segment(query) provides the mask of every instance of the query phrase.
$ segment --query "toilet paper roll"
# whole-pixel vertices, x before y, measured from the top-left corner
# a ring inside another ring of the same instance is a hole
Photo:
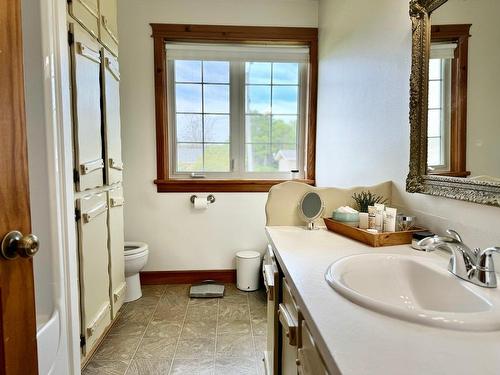
[[[206,197],[196,197],[194,200],[194,208],[197,210],[203,210],[208,208],[208,202]]]

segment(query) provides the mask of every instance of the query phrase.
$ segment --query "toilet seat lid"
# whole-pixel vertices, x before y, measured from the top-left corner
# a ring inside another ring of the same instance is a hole
[[[148,246],[146,243],[138,242],[125,242],[124,245],[124,252],[125,256],[128,256],[148,251]]]

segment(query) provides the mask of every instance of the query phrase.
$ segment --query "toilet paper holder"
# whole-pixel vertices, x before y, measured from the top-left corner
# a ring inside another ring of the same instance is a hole
[[[215,202],[216,200],[215,196],[213,194],[209,194],[206,198],[208,203],[210,204]],[[192,195],[190,198],[191,203],[194,204],[195,200],[196,197],[197,199],[197,195]]]

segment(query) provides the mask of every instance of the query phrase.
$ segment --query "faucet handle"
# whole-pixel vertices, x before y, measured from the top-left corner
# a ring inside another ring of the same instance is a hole
[[[493,272],[495,271],[494,262],[492,257],[493,253],[500,253],[500,247],[490,247],[479,252],[478,258],[476,266],[482,270],[489,272]]]
[[[458,232],[452,229],[448,229],[446,232],[453,238],[457,240],[458,242],[463,243],[463,241],[461,237]]]

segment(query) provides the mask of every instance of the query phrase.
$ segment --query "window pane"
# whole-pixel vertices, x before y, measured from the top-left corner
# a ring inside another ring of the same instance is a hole
[[[204,85],[204,113],[229,113],[229,85],[210,85],[206,84],[208,85]]]
[[[264,115],[247,115],[245,127],[246,131],[246,143],[270,143],[270,116]]]
[[[429,62],[429,79],[432,80],[437,80],[441,79],[441,71],[442,73],[441,66],[441,60],[439,59],[430,59]]]
[[[268,144],[246,144],[246,171],[251,172],[268,172],[277,171],[278,163],[274,159],[273,155],[271,151],[271,146]]]
[[[175,60],[175,82],[201,82],[201,61]]]
[[[230,169],[230,149],[229,144],[205,144],[205,161],[204,170],[208,172],[228,172]]]
[[[428,136],[431,137],[437,137],[441,136],[441,110],[437,109],[432,109],[428,111]]]
[[[293,115],[292,116],[284,115],[276,115],[272,117],[272,143],[296,143],[297,135],[297,116]]]
[[[293,169],[297,169],[297,153],[296,144],[276,144],[272,146],[272,151],[275,162],[277,162],[277,167],[278,171],[283,172],[289,172]]]
[[[229,83],[229,62],[221,61],[203,61],[203,82],[210,83]]]
[[[273,63],[273,84],[298,84],[299,78],[299,63]]]
[[[441,81],[430,81],[429,83],[429,87],[428,106],[430,108],[441,108]]]
[[[296,114],[298,111],[298,86],[273,86],[272,105],[272,112],[278,114]]]
[[[202,119],[201,115],[193,114],[176,114],[176,132],[178,142],[202,142]]]
[[[261,114],[266,114],[270,113],[271,107],[271,86],[259,86],[247,85],[246,106],[246,112],[254,114],[260,113]]]
[[[271,63],[255,62],[247,62],[245,65],[246,79],[246,83],[255,84],[271,84]]]
[[[434,166],[443,164],[441,160],[441,138],[429,138],[428,141],[428,165],[430,166]]]
[[[180,172],[191,172],[202,171],[203,167],[203,148],[202,144],[194,144],[178,143],[177,146],[177,170]]]
[[[230,124],[229,115],[204,115],[204,142],[229,142],[230,138]]]
[[[202,100],[201,99],[201,92],[202,92],[200,84],[176,84],[175,90],[176,100],[176,112],[191,112],[200,113]]]

